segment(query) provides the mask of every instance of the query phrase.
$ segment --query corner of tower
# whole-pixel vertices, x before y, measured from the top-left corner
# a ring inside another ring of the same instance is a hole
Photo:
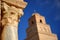
[[[35,16],[36,23],[39,23],[46,24],[45,19],[45,17],[36,12],[31,15],[34,16]]]

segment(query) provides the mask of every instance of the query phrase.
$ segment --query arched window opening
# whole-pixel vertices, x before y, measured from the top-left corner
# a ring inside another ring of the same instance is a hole
[[[42,23],[42,20],[40,20],[40,23]]]
[[[32,23],[33,24],[34,24],[33,20]]]

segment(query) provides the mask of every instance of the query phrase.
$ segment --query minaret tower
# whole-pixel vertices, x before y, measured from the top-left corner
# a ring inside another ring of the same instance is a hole
[[[57,36],[51,32],[50,26],[47,24],[46,25],[45,17],[40,15],[38,14],[40,13],[34,13],[31,18],[30,17],[28,23],[29,21],[29,27],[27,29],[27,36],[26,40],[57,40]]]

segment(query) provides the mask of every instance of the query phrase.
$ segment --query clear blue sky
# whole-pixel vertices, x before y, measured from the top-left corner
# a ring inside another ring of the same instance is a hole
[[[26,8],[24,10],[24,14],[21,18],[19,23],[18,32],[19,36],[19,40],[24,40],[26,37],[26,30],[28,26],[28,20],[34,12],[34,10],[35,10],[46,18],[47,25],[48,24],[50,24],[52,32],[56,34],[57,34],[59,40],[60,40],[60,0],[25,0],[28,4]]]

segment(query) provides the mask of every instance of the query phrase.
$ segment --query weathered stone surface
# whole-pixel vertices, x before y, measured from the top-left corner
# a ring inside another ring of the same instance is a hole
[[[1,0],[0,1],[0,40],[1,40]]]
[[[4,29],[2,36],[2,40],[18,40],[18,31],[16,27],[10,25],[6,25],[6,27]]]
[[[37,13],[34,13],[31,18],[30,18],[28,22],[29,22],[29,26],[27,30],[27,36],[26,40],[58,40],[57,36],[51,32],[50,26],[47,24],[46,25],[45,18]]]
[[[13,6],[9,6],[5,3],[2,4],[4,4],[3,7],[5,11],[3,11],[3,15],[4,15],[2,18],[2,24],[3,26],[7,24],[12,24],[17,25],[14,23],[18,22],[19,19],[17,18],[20,18],[23,14],[23,10],[15,7]]]
[[[18,24],[20,17],[24,14],[23,9],[26,7],[27,3],[22,0],[2,0],[2,3],[0,3],[1,5],[0,6],[1,12],[0,10],[1,16],[0,14],[1,18],[0,17],[1,21],[0,23],[3,25],[0,26],[1,30],[0,33],[1,33],[0,37],[1,39],[0,40],[18,40]]]
[[[1,0],[4,2],[8,3],[9,5],[13,5],[13,6],[21,8],[25,8],[27,4],[27,3],[22,0]]]

